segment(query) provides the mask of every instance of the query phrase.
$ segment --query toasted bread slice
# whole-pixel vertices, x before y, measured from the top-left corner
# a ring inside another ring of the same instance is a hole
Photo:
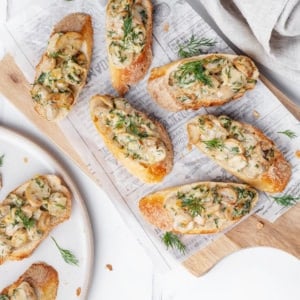
[[[201,115],[188,122],[187,128],[189,143],[196,146],[202,152],[211,158],[222,167],[237,177],[254,187],[262,191],[273,193],[282,192],[285,188],[291,176],[291,166],[285,159],[282,153],[276,148],[275,144],[258,129],[248,124],[235,121],[227,116]]]
[[[195,183],[168,188],[148,195],[142,198],[139,203],[139,208],[143,216],[152,224],[162,230],[176,233],[189,234],[203,234],[219,232],[233,224],[249,213],[255,205],[258,199],[258,193],[252,188],[245,184],[214,182],[197,182]]]
[[[8,260],[20,260],[31,255],[36,248],[48,235],[51,230],[56,226],[69,218],[71,213],[71,195],[69,189],[62,182],[60,178],[55,175],[38,175],[20,186],[9,194],[0,205],[0,265]]]
[[[141,180],[148,183],[160,182],[171,171],[173,164],[173,149],[171,141],[167,132],[163,126],[157,121],[151,120],[143,113],[136,110],[123,98],[117,98],[107,95],[96,95],[91,99],[90,106],[91,117],[93,122],[108,148],[119,162],[124,165],[129,172]]]
[[[152,98],[162,107],[167,110],[176,112],[177,111],[191,109],[195,110],[204,107],[220,105],[241,97],[247,90],[255,88],[254,87],[259,74],[257,67],[249,57],[226,54],[207,54],[179,60],[160,67],[152,68],[148,82],[148,90]]]
[[[145,75],[149,68],[152,61],[152,4],[150,0],[139,0],[135,1],[131,0],[109,0],[106,9],[106,40],[109,65],[113,88],[122,96],[129,90],[129,86],[138,83]]]
[[[82,13],[74,13],[68,15],[55,25],[49,39],[48,46],[39,63],[36,67],[36,72],[35,81],[31,90],[31,93],[34,104],[34,108],[40,116],[50,121],[56,121],[65,117],[74,105],[79,94],[85,84],[91,61],[93,44],[93,32],[92,23],[90,15]]]
[[[55,300],[57,295],[59,280],[57,271],[51,266],[45,263],[41,262],[32,264],[25,272],[25,273],[21,275],[17,281],[12,284],[1,291],[0,295],[0,299],[6,300],[13,299],[43,300]]]

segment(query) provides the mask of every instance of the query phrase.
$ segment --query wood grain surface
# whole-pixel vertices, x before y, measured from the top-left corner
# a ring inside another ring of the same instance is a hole
[[[278,218],[273,224],[255,215],[251,216],[213,242],[184,261],[183,264],[191,273],[197,276],[201,276],[209,270],[219,261],[226,256],[240,249],[257,246],[266,246],[278,248],[300,258],[300,203]],[[46,121],[39,117],[37,113],[33,110],[31,103],[31,98],[29,92],[30,86],[22,73],[15,63],[12,56],[6,55],[0,62],[0,92],[19,110],[63,151],[67,155],[88,175],[95,180],[92,175],[75,150],[71,147],[63,133],[57,125]],[[261,79],[268,87],[298,120],[300,120],[300,108],[290,100],[269,81],[261,75]]]

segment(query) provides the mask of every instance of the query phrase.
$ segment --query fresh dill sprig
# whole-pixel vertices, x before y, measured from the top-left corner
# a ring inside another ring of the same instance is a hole
[[[6,155],[2,154],[0,157],[0,167],[4,166],[3,165],[4,156]]]
[[[205,85],[212,86],[212,82],[210,76],[207,75],[203,66],[203,62],[200,60],[196,61],[193,61],[185,63],[179,66],[178,70],[175,73],[175,78],[178,82],[181,85],[185,85],[198,81],[202,82]]]
[[[209,150],[216,149],[222,150],[224,148],[224,144],[223,141],[217,138],[213,138],[215,139],[204,141],[202,141],[206,146]]]
[[[296,133],[288,129],[289,130],[281,131],[277,132],[283,134],[284,134],[290,138],[291,139],[295,138],[297,137]]]
[[[178,236],[171,232],[167,232],[163,235],[162,240],[167,248],[177,248],[181,253],[185,253],[186,247],[180,240],[178,237]]]
[[[203,47],[208,47],[216,45],[216,41],[211,39],[205,38],[196,38],[193,34],[190,39],[190,40],[183,44],[180,44],[179,47],[178,52],[178,56],[181,58],[185,58],[195,56],[203,53],[204,52],[202,48]]]
[[[186,208],[191,215],[192,217],[196,217],[197,215],[201,215],[201,214],[205,209],[202,202],[200,198],[198,198],[193,195],[186,194],[182,193],[177,193],[177,197],[181,200],[181,204],[183,208]]]
[[[300,200],[300,197],[294,197],[291,195],[283,195],[285,196],[275,197],[276,196],[271,197],[275,200],[275,202],[283,206],[291,206],[295,204],[296,204],[297,200]]]
[[[58,244],[56,240],[52,237],[51,238],[54,242],[60,253],[65,262],[69,264],[78,266],[79,265],[79,261],[78,260],[73,253],[69,250],[61,248]]]

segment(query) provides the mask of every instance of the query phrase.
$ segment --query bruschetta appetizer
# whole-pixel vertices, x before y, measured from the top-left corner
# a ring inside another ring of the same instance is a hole
[[[56,299],[59,280],[57,271],[51,266],[41,262],[32,264],[25,272],[25,273],[20,276],[18,280],[1,291],[0,296],[0,300],[54,300]]]
[[[170,111],[178,111],[190,109],[196,110],[202,107],[221,105],[244,95],[247,90],[254,88],[259,75],[258,69],[250,58],[243,56],[224,54],[207,54],[179,60],[160,67],[152,68],[148,82],[148,90],[152,98],[163,108]]]
[[[56,121],[65,117],[72,108],[76,101],[80,92],[85,85],[87,76],[91,61],[93,42],[93,31],[91,19],[89,15],[82,13],[74,13],[65,17],[55,26],[49,39],[47,48],[36,68],[35,80],[31,90],[31,94],[34,104],[34,108],[39,115],[49,121]]]
[[[107,147],[119,162],[133,175],[145,182],[152,183],[162,181],[165,176],[171,171],[173,164],[173,149],[171,141],[167,132],[163,126],[157,121],[152,120],[145,114],[136,110],[123,98],[117,98],[107,95],[96,95],[91,100],[90,104],[91,118],[96,128],[101,136]]]
[[[215,233],[223,230],[236,222],[246,215],[250,213],[258,199],[258,194],[256,190],[244,184],[213,182],[198,182],[169,188],[144,196],[139,203],[139,208],[142,214],[148,222],[164,231],[185,234],[202,234]]]
[[[196,146],[202,152],[211,158],[222,167],[240,179],[254,187],[262,191],[273,193],[282,192],[285,188],[291,176],[291,166],[285,159],[282,153],[276,148],[275,144],[258,129],[249,124],[239,122],[234,120],[227,116],[201,115],[188,122],[187,128],[189,143]]]
[[[152,4],[150,0],[109,0],[106,9],[106,38],[108,58],[112,84],[121,97],[128,91],[130,86],[139,82],[145,75],[148,70],[152,60]]]
[[[36,248],[48,235],[51,230],[56,226],[69,218],[71,213],[71,195],[69,189],[62,182],[60,178],[55,175],[39,175],[34,177],[11,192],[7,196],[0,204],[0,265],[8,260],[20,260],[31,255]]]

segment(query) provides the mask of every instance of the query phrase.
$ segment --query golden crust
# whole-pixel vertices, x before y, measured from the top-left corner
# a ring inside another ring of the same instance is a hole
[[[17,281],[5,288],[1,291],[0,295],[12,295],[13,291],[24,281],[30,284],[31,287],[33,288],[37,295],[37,300],[54,300],[56,299],[59,280],[57,271],[51,266],[45,263],[41,262],[39,263],[35,263],[30,266],[25,272],[25,273],[20,276]]]
[[[12,252],[5,256],[0,256],[0,265],[9,260],[21,260],[30,256],[39,245],[48,235],[51,230],[61,223],[70,218],[71,214],[71,193],[67,187],[58,176],[54,175],[40,175],[37,177],[46,179],[50,185],[53,192],[59,192],[63,194],[66,199],[65,209],[65,213],[59,216],[51,215],[43,227],[43,231],[41,235],[38,239],[34,239],[25,244],[15,248]],[[29,201],[26,195],[27,189],[31,181],[29,180],[11,192],[16,195],[22,197],[22,199],[26,201],[23,205],[24,206],[34,207]],[[1,206],[9,205],[10,201],[7,197],[0,205]]]
[[[253,126],[249,124],[241,122],[238,122],[249,132],[254,136],[261,142],[270,143],[274,148],[274,155],[272,163],[268,169],[260,175],[254,178],[251,178],[242,172],[238,172],[230,169],[226,160],[216,160],[213,154],[208,153],[210,152],[205,152],[205,155],[207,155],[222,167],[240,179],[259,190],[271,193],[275,193],[282,192],[285,188],[290,179],[291,173],[291,166],[286,160],[283,155],[275,146],[274,142],[266,136],[260,130]],[[189,125],[194,121],[197,117],[188,123],[187,128],[189,143],[194,145],[202,152],[202,148],[200,143],[198,142],[195,143],[194,135]]]
[[[142,2],[144,7],[147,14],[146,32],[145,43],[144,47],[142,51],[139,55],[135,57],[131,64],[125,67],[118,67],[113,64],[111,56],[108,49],[109,45],[107,40],[107,48],[109,67],[111,75],[112,84],[114,88],[118,93],[121,96],[125,95],[129,90],[130,86],[136,84],[143,79],[149,68],[151,64],[152,60],[152,26],[153,28],[152,12],[153,8],[150,0],[143,0]],[[109,18],[111,18],[108,13],[109,6],[107,4],[107,12],[106,16],[107,20],[107,30],[110,30],[109,23]]]
[[[66,16],[55,25],[49,38],[50,39],[54,34],[59,33],[77,32],[81,34],[82,38],[85,43],[85,51],[87,62],[86,68],[88,73],[91,63],[93,47],[93,34],[92,19],[90,15],[83,13],[72,13]],[[49,118],[43,107],[37,103],[35,103],[34,108],[37,113],[43,118],[47,119],[49,121],[57,121],[65,117],[69,111],[63,108],[60,109],[58,114],[53,118]],[[39,62],[36,67],[36,72],[35,81],[37,80],[41,72],[41,67],[43,63],[47,56],[46,51],[42,56]],[[85,85],[86,77],[83,84],[77,88],[73,87],[74,93],[74,98],[71,107],[74,105],[82,89]]]
[[[155,125],[158,133],[161,139],[164,143],[166,147],[166,155],[165,159],[157,163],[151,164],[145,164],[131,158],[123,152],[120,149],[112,139],[110,136],[110,130],[104,126],[101,126],[98,116],[95,114],[98,106],[102,103],[103,100],[107,101],[111,101],[113,97],[106,95],[95,95],[90,102],[90,107],[91,117],[94,124],[96,128],[101,136],[107,147],[115,157],[130,173],[138,178],[143,181],[149,183],[153,183],[162,181],[165,176],[170,172],[173,166],[173,147],[169,136],[166,130],[159,122],[155,120],[151,120]],[[141,113],[142,117],[149,119],[145,114]]]
[[[222,224],[218,227],[209,225],[207,225],[201,228],[192,228],[187,231],[182,232],[177,228],[174,227],[174,218],[170,212],[166,208],[165,202],[167,198],[175,195],[179,192],[185,191],[190,188],[191,189],[199,184],[214,187],[216,186],[225,188],[229,186],[233,187],[242,188],[246,188],[250,190],[255,194],[255,198],[253,200],[251,204],[251,209],[254,207],[258,200],[258,194],[255,190],[244,184],[231,183],[213,182],[195,182],[195,183],[163,189],[163,190],[144,196],[139,202],[139,209],[144,218],[150,223],[155,226],[164,231],[170,231],[176,233],[183,234],[203,234],[216,233],[221,231],[238,221],[242,217],[231,219],[223,220]]]
[[[180,64],[184,63],[217,56],[218,57],[222,57],[228,59],[232,61],[237,58],[244,59],[252,70],[250,75],[248,71],[248,79],[257,80],[259,74],[258,70],[253,61],[249,58],[244,56],[240,56],[228,54],[218,54],[213,54],[201,55],[189,58],[181,59],[162,66],[151,69],[147,87],[149,93],[154,100],[162,107],[167,110],[176,112],[189,109],[196,110],[202,107],[216,106],[224,104],[232,100],[242,97],[247,90],[254,88],[254,85],[248,86],[245,91],[237,92],[231,95],[226,98],[204,98],[206,97],[196,99],[198,100],[191,103],[181,102],[176,99],[177,94],[170,88],[169,83],[169,76]]]

